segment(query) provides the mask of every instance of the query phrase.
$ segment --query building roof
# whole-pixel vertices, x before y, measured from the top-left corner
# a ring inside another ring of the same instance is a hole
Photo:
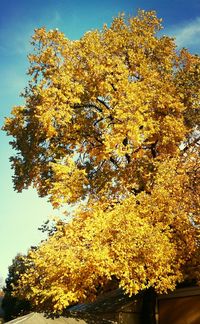
[[[79,304],[75,306],[73,306],[69,308],[70,313],[94,313],[98,314],[105,313],[118,312],[122,310],[123,308],[133,304],[133,303],[139,299],[135,296],[131,297],[128,296],[130,295],[125,295],[121,289],[117,289],[113,291],[102,295],[97,298],[94,302],[90,303]]]
[[[78,319],[74,318],[69,318],[61,317],[52,319],[50,318],[45,317],[44,314],[38,313],[30,313],[30,314],[20,317],[17,318],[11,321],[7,322],[9,324],[19,324],[17,323],[24,324],[85,324],[87,323],[83,320]]]
[[[107,324],[116,323],[116,314],[123,310],[131,305],[131,309],[132,308],[136,299],[135,297],[131,298],[127,295],[123,294],[122,290],[118,289],[116,290],[102,295],[97,298],[97,300],[91,303],[79,304],[75,306],[68,308],[67,312],[65,317],[60,317],[52,319],[47,317],[41,313],[31,313],[27,315],[18,318],[6,323],[13,324],[68,324]]]
[[[79,304],[75,306],[68,308],[68,316],[73,316],[78,319],[82,319],[86,321],[86,323],[93,324],[101,324],[118,323],[119,318],[119,314],[124,312],[127,313],[134,313],[134,312],[138,313],[141,309],[141,303],[142,301],[140,293],[137,296],[129,297],[129,295],[125,295],[121,289],[118,289],[111,292],[103,294],[97,298],[94,302],[90,303]]]

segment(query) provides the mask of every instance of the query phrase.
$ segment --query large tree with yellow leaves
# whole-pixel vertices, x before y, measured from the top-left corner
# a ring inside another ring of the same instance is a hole
[[[16,107],[12,110],[12,117],[7,119],[4,128],[13,138],[12,146],[18,152],[11,159],[15,173],[14,180],[15,189],[19,191],[31,185],[36,188],[40,196],[48,196],[53,206],[58,207],[63,204],[76,204],[77,208],[72,220],[67,224],[59,222],[56,232],[27,256],[27,272],[20,277],[17,293],[29,299],[41,310],[60,313],[70,304],[95,298],[111,281],[131,295],[152,287],[157,293],[173,290],[179,282],[192,279],[199,281],[199,148],[200,58],[191,54],[185,49],[178,52],[174,40],[166,36],[158,36],[157,32],[161,29],[160,21],[154,12],[139,11],[137,16],[127,19],[123,14],[114,19],[110,27],[105,25],[101,31],[96,30],[88,32],[78,41],[71,41],[57,30],[47,31],[43,28],[35,31],[32,42],[34,50],[30,57],[30,81],[24,93],[25,105]]]

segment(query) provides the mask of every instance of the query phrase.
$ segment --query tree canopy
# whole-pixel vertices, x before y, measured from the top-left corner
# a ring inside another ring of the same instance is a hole
[[[29,55],[30,66],[29,71],[30,81],[24,93],[25,105],[14,107],[11,117],[6,120],[4,128],[8,135],[13,135],[12,146],[17,152],[11,159],[14,170],[14,187],[19,191],[31,185],[36,188],[40,196],[47,196],[55,208],[67,203],[78,206],[70,223],[59,222],[56,231],[34,251],[28,253],[26,272],[21,275],[15,292],[29,299],[41,310],[60,312],[69,304],[94,298],[112,282],[131,295],[151,287],[158,292],[173,290],[180,281],[192,279],[199,280],[199,148],[200,57],[184,49],[178,51],[173,38],[158,35],[162,23],[153,11],[147,12],[141,10],[136,17],[126,18],[123,14],[114,19],[110,27],[104,25],[101,31],[95,30],[86,33],[80,40],[70,41],[58,30],[37,29],[32,39],[33,53]]]

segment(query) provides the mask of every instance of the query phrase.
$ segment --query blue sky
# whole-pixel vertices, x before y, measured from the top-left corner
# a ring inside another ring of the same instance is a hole
[[[147,10],[152,9],[157,11],[158,16],[163,18],[164,34],[175,36],[179,47],[187,47],[194,53],[200,54],[200,1],[196,0],[137,0],[133,1],[119,0],[110,0],[90,1],[76,0],[72,1],[64,0],[9,0],[0,2],[0,69],[1,73],[0,84],[0,99],[1,103],[0,116],[0,123],[2,127],[4,117],[9,115],[11,108],[15,105],[22,104],[22,99],[18,96],[25,86],[27,81],[26,72],[28,66],[27,55],[31,50],[29,42],[35,28],[45,26],[49,29],[57,28],[62,31],[71,39],[78,39],[88,30],[99,28],[105,23],[109,24],[114,16],[123,11],[132,15],[136,14],[138,8]],[[0,208],[0,277],[5,278],[8,266],[18,252],[25,253],[29,246],[36,244],[42,239],[41,233],[36,229],[50,216],[56,214],[45,199],[38,198],[36,192],[31,189],[20,194],[13,191],[12,183],[12,173],[8,159],[12,152],[8,144],[9,140],[4,133],[0,132],[1,153],[0,162],[0,195],[1,199]]]

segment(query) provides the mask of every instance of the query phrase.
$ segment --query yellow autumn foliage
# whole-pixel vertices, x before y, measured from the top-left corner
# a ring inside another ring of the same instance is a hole
[[[44,28],[36,29],[32,42],[34,49],[29,57],[30,65],[29,71],[30,81],[24,93],[25,105],[13,109],[11,117],[6,120],[4,128],[8,135],[13,135],[12,147],[18,152],[11,159],[15,173],[14,180],[15,189],[19,191],[31,185],[37,189],[40,196],[48,196],[51,203],[56,208],[66,203],[76,205],[77,209],[70,223],[58,223],[57,231],[26,256],[27,270],[19,280],[16,293],[32,301],[39,310],[60,313],[70,304],[94,298],[112,282],[130,295],[152,287],[158,292],[173,290],[179,282],[193,279],[199,281],[199,148],[200,58],[185,50],[177,51],[174,40],[166,36],[156,36],[162,25],[154,11],[146,12],[141,10],[136,17],[126,18],[123,14],[114,19],[110,27],[105,25],[101,31],[95,30],[86,33],[80,40],[70,41],[59,30],[48,31]]]

